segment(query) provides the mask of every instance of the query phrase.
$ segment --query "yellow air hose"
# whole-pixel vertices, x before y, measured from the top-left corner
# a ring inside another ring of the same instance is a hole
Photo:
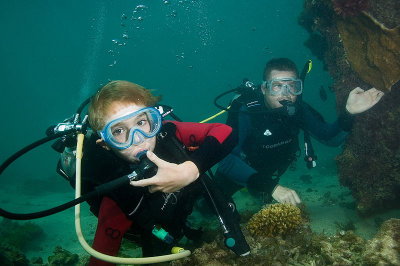
[[[112,256],[100,253],[92,248],[86,241],[82,233],[80,214],[80,204],[75,205],[75,223],[76,233],[80,243],[83,248],[92,256],[104,261],[117,264],[149,264],[170,261],[180,259],[188,256],[192,253],[188,250],[185,250],[181,248],[177,247],[172,248],[172,252],[176,254],[142,258],[124,258]],[[77,138],[76,161],[76,171],[75,198],[79,198],[81,195],[81,166],[82,152],[84,136],[83,134],[79,134]]]
[[[205,123],[213,119],[226,112],[226,110],[223,110],[214,115],[210,117],[199,122],[200,123]],[[230,109],[230,106],[228,106],[227,109]]]

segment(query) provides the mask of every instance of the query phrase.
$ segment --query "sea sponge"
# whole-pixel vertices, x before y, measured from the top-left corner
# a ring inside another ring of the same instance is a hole
[[[273,237],[279,235],[285,235],[295,230],[302,222],[300,209],[290,204],[286,203],[284,204],[278,203],[267,206],[266,205],[257,213],[250,219],[247,225],[247,229],[254,235],[268,237]]]

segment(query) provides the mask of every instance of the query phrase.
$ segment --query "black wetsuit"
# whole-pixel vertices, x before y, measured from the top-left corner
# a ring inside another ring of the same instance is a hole
[[[305,130],[318,141],[330,146],[338,146],[343,142],[351,127],[352,120],[349,114],[342,115],[332,124],[327,123],[323,120],[322,116],[306,103],[296,104],[296,114],[292,116],[287,115],[282,112],[270,111],[265,107],[263,95],[260,90],[238,97],[232,103],[227,122],[238,136],[238,144],[234,149],[219,165],[216,175],[216,180],[225,190],[226,194],[231,195],[242,187],[247,186],[250,191],[265,193],[269,198],[273,190],[279,182],[279,178],[296,158],[299,147],[298,135],[301,129]]]

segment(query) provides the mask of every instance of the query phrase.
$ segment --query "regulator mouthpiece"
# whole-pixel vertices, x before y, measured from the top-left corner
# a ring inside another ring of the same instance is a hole
[[[292,102],[287,100],[283,100],[278,102],[281,104],[282,104],[283,112],[284,114],[289,116],[293,116],[295,115],[297,110],[296,109],[296,105]]]
[[[146,154],[147,150],[137,153],[137,157],[140,161],[137,168],[130,174],[129,173],[128,177],[131,181],[135,181],[152,177],[153,176],[157,173],[157,166],[149,159],[148,158]]]

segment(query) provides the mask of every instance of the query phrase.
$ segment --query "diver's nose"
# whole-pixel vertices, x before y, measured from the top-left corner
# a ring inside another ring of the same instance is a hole
[[[133,143],[134,145],[138,145],[144,142],[145,138],[140,132],[136,131],[133,135],[132,137],[133,139]]]
[[[289,87],[287,84],[283,84],[285,85],[282,85],[282,95],[285,96],[290,96]]]

